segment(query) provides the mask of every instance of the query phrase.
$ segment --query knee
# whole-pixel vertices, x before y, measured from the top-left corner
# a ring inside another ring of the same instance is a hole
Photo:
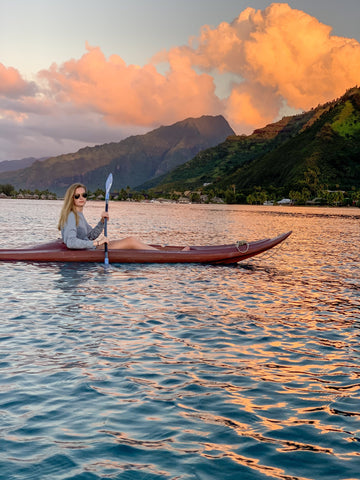
[[[127,244],[128,245],[132,247],[136,245],[137,243],[137,239],[135,237],[131,236],[125,239]]]

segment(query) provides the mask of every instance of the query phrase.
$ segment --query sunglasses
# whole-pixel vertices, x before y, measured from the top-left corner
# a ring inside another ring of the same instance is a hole
[[[87,193],[84,193],[80,194],[75,194],[74,197],[75,199],[79,199],[80,197],[80,196],[86,199],[88,195]]]

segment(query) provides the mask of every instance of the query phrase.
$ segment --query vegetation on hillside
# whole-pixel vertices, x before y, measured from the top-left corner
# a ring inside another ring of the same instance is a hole
[[[202,195],[224,196],[229,203],[258,203],[268,200],[275,201],[287,196],[299,204],[310,202],[325,204],[357,203],[357,193],[360,187],[360,89],[356,87],[346,92],[344,96],[339,99],[320,106],[308,112],[290,117],[285,117],[280,121],[255,131],[250,136],[232,136],[220,145],[199,153],[193,159],[162,178],[160,183],[149,190],[153,193],[164,195],[175,192],[195,191]]]

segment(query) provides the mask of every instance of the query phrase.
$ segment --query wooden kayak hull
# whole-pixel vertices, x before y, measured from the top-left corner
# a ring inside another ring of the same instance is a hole
[[[216,264],[232,264],[262,253],[274,247],[284,241],[291,234],[291,230],[272,239],[266,239],[250,242],[240,242],[228,245],[204,246],[191,246],[189,251],[184,251],[181,246],[156,246],[158,250],[113,249],[108,252],[110,263],[193,263]],[[104,262],[104,250],[82,250],[68,249],[60,239],[52,242],[19,249],[0,249],[0,261],[51,262],[96,262],[100,263]]]

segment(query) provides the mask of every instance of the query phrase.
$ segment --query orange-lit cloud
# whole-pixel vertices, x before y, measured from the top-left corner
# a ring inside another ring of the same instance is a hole
[[[0,63],[0,96],[5,96],[11,98],[15,98],[25,94],[30,94],[33,88],[33,85],[26,82],[21,76],[19,72],[15,68],[11,67],[7,67]]]
[[[83,55],[81,59],[68,61],[60,67],[54,64],[50,70],[42,71],[40,75],[47,80],[51,89],[58,101],[72,102],[86,109],[90,108],[104,115],[108,122],[114,124],[128,124],[151,125],[172,122],[191,116],[200,116],[204,114],[212,114],[221,110],[221,103],[215,94],[215,85],[212,77],[205,73],[199,74],[194,71],[189,59],[176,49],[172,50],[168,56],[169,70],[166,74],[162,74],[157,71],[154,65],[149,64],[142,67],[127,64],[117,55],[112,55],[108,60],[98,47],[94,48],[87,46],[87,53]]]
[[[223,22],[217,28],[203,27],[195,48],[183,47],[183,53],[191,58],[192,64],[209,72],[213,70],[235,73],[241,78],[241,82],[233,86],[226,109],[230,120],[237,124],[260,126],[278,113],[282,102],[295,109],[305,110],[339,96],[347,89],[360,83],[360,44],[355,40],[331,35],[331,27],[320,23],[317,19],[301,11],[291,8],[286,4],[273,4],[263,11],[247,8],[231,24]]]

